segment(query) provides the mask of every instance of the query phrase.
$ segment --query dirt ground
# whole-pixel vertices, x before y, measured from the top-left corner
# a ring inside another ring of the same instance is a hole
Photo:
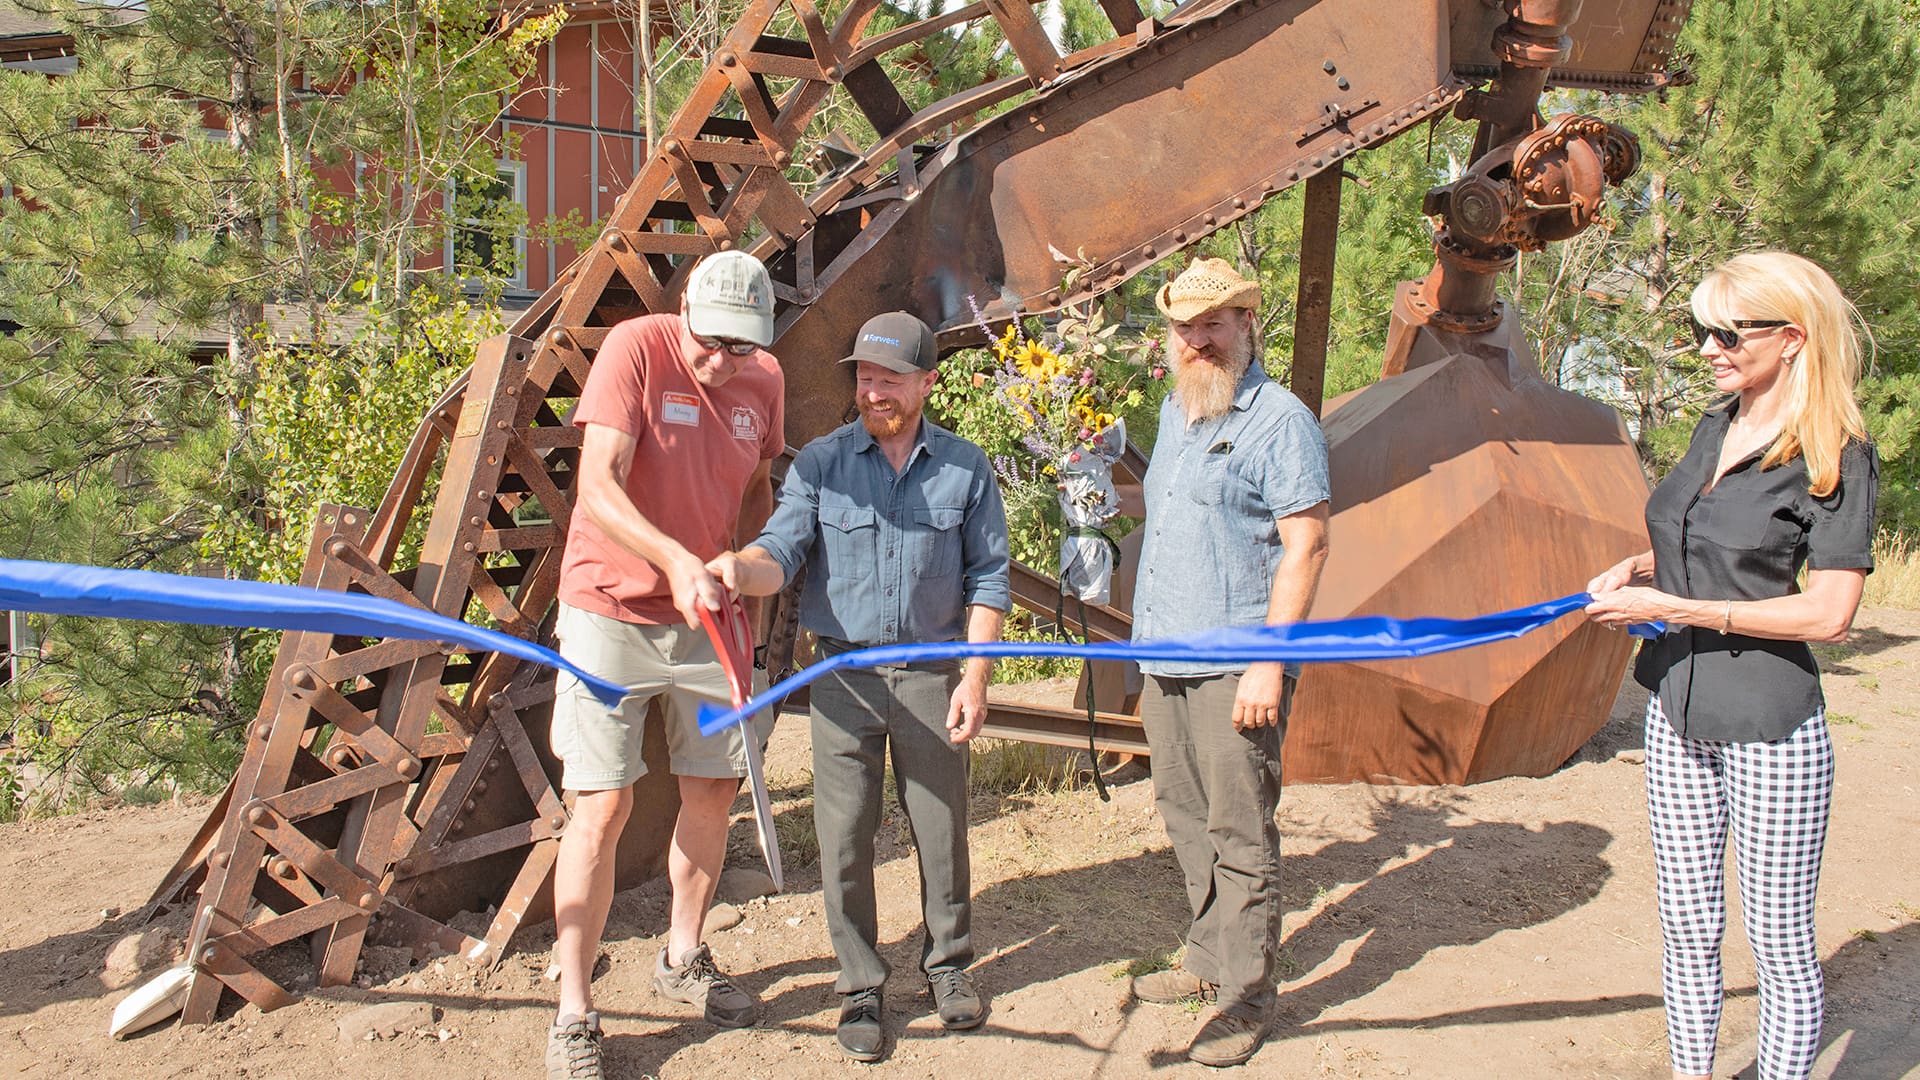
[[[1282,800],[1287,902],[1282,1028],[1243,1073],[1279,1077],[1667,1076],[1638,723],[1645,696],[1628,685],[1606,729],[1555,775],[1457,788],[1291,786]],[[710,937],[718,961],[766,1003],[759,1027],[722,1033],[653,993],[648,972],[666,926],[666,893],[657,883],[617,897],[598,985],[612,1077],[806,1077],[869,1070],[876,1076],[1204,1075],[1180,1056],[1203,1017],[1129,1002],[1124,974],[1131,960],[1175,948],[1185,920],[1179,877],[1139,767],[1116,771],[1111,804],[1082,787],[976,794],[973,833],[977,975],[994,1011],[981,1031],[952,1035],[938,1028],[917,975],[917,878],[903,822],[894,808],[882,832],[882,942],[895,971],[887,999],[890,1057],[870,1067],[848,1065],[835,1050],[833,973],[812,854],[805,723],[789,719],[780,725],[769,759],[789,862],[789,893],[740,903],[741,923]],[[556,990],[545,979],[552,924],[528,928],[498,967],[476,971],[453,959],[410,968],[403,952],[369,950],[363,986],[318,991],[271,1015],[246,1005],[211,1027],[160,1026],[120,1043],[106,1036],[111,1007],[142,977],[105,971],[108,950],[138,926],[133,913],[197,827],[204,805],[103,812],[0,828],[0,1075],[166,1077],[535,1076]],[[1920,612],[1866,611],[1852,642],[1823,655],[1840,775],[1820,901],[1819,941],[1828,977],[1829,1013],[1818,1077],[1920,1077],[1920,757]],[[1752,1076],[1756,999],[1749,953],[1737,928],[1730,936],[1719,1076]],[[426,1002],[433,1020],[385,1040],[343,1040],[338,1026],[367,1003]],[[733,831],[733,863],[757,867],[745,809]],[[977,779],[1020,774],[1007,760],[981,759]]]

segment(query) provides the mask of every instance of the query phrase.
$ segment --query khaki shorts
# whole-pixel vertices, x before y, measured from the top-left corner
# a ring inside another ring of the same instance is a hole
[[[615,708],[605,706],[577,679],[562,670],[558,678],[550,736],[553,753],[564,762],[563,789],[577,791],[615,790],[631,785],[648,771],[643,759],[643,739],[647,710],[654,699],[664,695],[665,730],[672,774],[682,776],[721,779],[746,775],[745,747],[741,725],[707,738],[699,733],[698,708],[704,702],[728,706],[732,691],[706,632],[683,625],[634,625],[561,604],[555,631],[562,656],[591,673],[628,687],[632,692]],[[753,723],[763,749],[775,721],[771,709],[756,714]],[[764,671],[754,671],[754,691],[763,690],[767,685]]]

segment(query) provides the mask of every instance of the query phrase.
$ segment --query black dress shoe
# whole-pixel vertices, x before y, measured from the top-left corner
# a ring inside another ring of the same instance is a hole
[[[950,968],[934,971],[928,975],[929,988],[942,1024],[949,1030],[964,1030],[977,1027],[984,1022],[987,1010],[964,970]]]
[[[882,1021],[882,996],[879,988],[875,987],[844,994],[837,1033],[837,1040],[844,1053],[851,1059],[864,1062],[876,1061],[880,1058],[884,1036]]]

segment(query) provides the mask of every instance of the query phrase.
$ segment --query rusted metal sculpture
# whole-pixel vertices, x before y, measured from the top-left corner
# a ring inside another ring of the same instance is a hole
[[[1465,0],[1195,0],[1164,21],[1144,18],[1131,0],[1100,0],[1116,36],[1068,56],[1057,51],[1026,0],[985,0],[884,33],[868,34],[879,0],[852,0],[831,23],[809,0],[756,0],[729,34],[587,254],[432,408],[378,509],[324,508],[301,580],[320,587],[363,591],[457,616],[483,611],[510,633],[544,637],[555,594],[581,438],[563,419],[610,327],[632,315],[670,309],[695,258],[729,246],[754,251],[775,271],[779,354],[789,375],[788,442],[794,447],[840,422],[849,394],[834,357],[873,310],[911,308],[939,328],[944,346],[978,340],[969,297],[993,320],[1048,310],[1105,289],[1310,177],[1309,262],[1328,267],[1340,161],[1458,104],[1483,121],[1481,156],[1501,154],[1539,174],[1471,173],[1435,203],[1448,221],[1435,274],[1405,291],[1388,374],[1460,369],[1431,355],[1483,356],[1498,313],[1490,284],[1504,248],[1561,236],[1590,217],[1593,170],[1616,171],[1629,140],[1573,122],[1536,137],[1534,111],[1550,65],[1562,84],[1629,90],[1658,86],[1685,0],[1633,0],[1577,21],[1578,4]],[[209,1021],[227,989],[267,1009],[290,999],[254,962],[262,949],[307,939],[321,985],[346,982],[368,937],[482,959],[497,957],[522,921],[538,917],[566,812],[545,747],[552,675],[498,655],[453,657],[419,643],[286,635],[233,785],[155,898],[196,898],[191,954],[199,972],[184,1018]],[[963,24],[1002,34],[1021,70],[913,111],[878,60]],[[817,108],[843,90],[881,137],[803,191],[790,176]],[[673,786],[643,780],[620,864],[623,887],[660,870]],[[1335,413],[1336,482],[1413,485],[1403,467],[1447,463],[1421,443],[1373,470],[1340,432],[1362,398]],[[1493,607],[1441,571],[1395,596],[1435,614]],[[419,565],[396,566],[401,539],[437,477]],[[1047,713],[996,709],[996,732],[1047,740]],[[1124,595],[1091,617],[1096,636],[1126,636]],[[1503,347],[1509,391],[1537,396],[1510,337]],[[494,911],[480,938],[446,924],[456,911]],[[1527,702],[1564,699],[1557,674],[1527,685]],[[1018,595],[1052,601],[1052,583],[1023,570]],[[1060,252],[1093,268],[1063,292]],[[1129,718],[1106,716],[1110,743],[1124,745]],[[1460,445],[1506,434],[1485,426],[1461,430]],[[1312,349],[1295,360],[1299,379],[1318,378]],[[768,628],[776,651],[790,644],[789,621]],[[1611,489],[1584,492],[1582,505],[1627,496]],[[1324,295],[1301,312],[1324,320]],[[1295,730],[1321,723],[1308,707]]]

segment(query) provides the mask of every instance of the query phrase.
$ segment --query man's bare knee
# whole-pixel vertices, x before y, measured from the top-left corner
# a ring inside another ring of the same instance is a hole
[[[680,776],[678,780],[683,814],[702,817],[727,814],[739,789],[741,781],[737,778],[712,778]]]
[[[619,789],[578,793],[570,815],[568,832],[596,842],[601,838],[617,838],[629,816],[633,805],[633,792],[630,786]]]

